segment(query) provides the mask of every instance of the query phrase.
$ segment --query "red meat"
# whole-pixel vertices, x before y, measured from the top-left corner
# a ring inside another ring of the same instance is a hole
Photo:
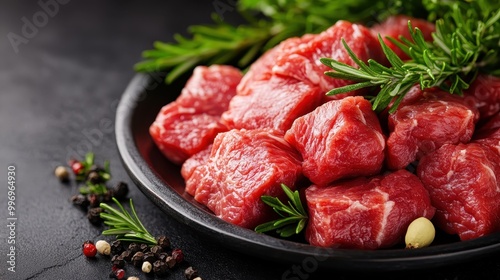
[[[212,146],[214,145],[210,144],[203,150],[193,155],[185,161],[182,165],[181,171],[181,175],[186,182],[191,176],[194,172],[197,167],[202,165],[208,162]],[[186,188],[185,191],[189,194],[193,196],[195,195],[196,189],[197,186],[190,186],[190,188]]]
[[[400,170],[395,172],[371,178],[359,178],[335,184],[328,187],[318,187],[313,185],[305,190],[305,194],[309,213],[309,221],[306,230],[306,238],[309,243],[315,246],[366,249],[374,249],[390,247],[401,241],[409,224],[415,219],[422,216],[431,219],[436,211],[430,204],[429,194],[415,175],[405,170]]]
[[[283,182],[293,190],[297,181],[302,177],[300,156],[279,134],[266,130],[233,130],[220,134],[215,138],[211,153],[207,163],[196,168],[186,183],[186,188],[196,188],[195,200],[205,205],[214,212],[216,216],[230,223],[247,228],[253,228],[259,224],[274,218],[272,209],[261,201],[261,195],[267,195],[276,196],[282,199],[286,198],[280,186]]]
[[[377,116],[372,110],[370,102],[361,97],[347,97],[340,100],[334,100],[321,105],[312,112],[296,119],[291,128],[285,133],[285,139],[300,152],[303,158],[303,169],[304,175],[317,185],[324,186],[338,179],[359,176],[376,175],[382,168],[384,160],[385,137],[382,133]]]
[[[401,42],[400,37],[401,36],[411,41],[411,36],[410,31],[408,25],[408,21],[410,21],[413,28],[419,28],[423,35],[426,41],[432,41],[432,34],[435,30],[435,26],[432,23],[422,19],[413,18],[408,16],[402,15],[398,15],[396,16],[392,16],[388,18],[383,22],[372,27],[371,29],[374,35],[378,36],[380,34],[383,40],[398,56],[404,60],[409,59],[409,57],[405,53],[389,40],[385,37],[389,36]]]
[[[203,66],[198,66],[194,69],[193,74],[189,79],[183,89],[176,101],[182,106],[188,108],[195,108],[196,112],[219,116],[228,108],[230,100],[236,93],[236,88],[242,78],[241,70],[233,67],[224,65],[213,65],[209,67]]]
[[[368,28],[358,24],[354,24],[346,21],[339,21],[323,32],[315,36],[306,43],[286,54],[277,58],[272,73],[292,77],[302,81],[306,81],[319,86],[324,93],[334,88],[347,85],[352,82],[339,79],[334,79],[323,74],[331,69],[320,62],[320,58],[331,58],[355,67],[354,61],[349,56],[342,43],[343,38],[353,51],[362,61],[367,61],[370,57],[379,61],[385,57],[382,52],[379,44]],[[345,95],[332,97],[335,99],[339,99]]]
[[[235,95],[237,86],[242,76],[240,71],[230,66],[213,65],[209,67],[199,66],[195,68],[193,74],[185,86],[180,96],[173,102],[163,107],[149,129],[150,135],[158,148],[172,163],[181,164],[187,159],[207,147],[219,132],[227,131],[227,127],[220,123],[220,115],[227,109],[230,99]]]
[[[230,128],[241,129],[258,129],[260,128],[273,129],[283,134],[292,124],[295,119],[311,111],[320,104],[321,96],[317,88],[307,83],[302,82],[295,79],[275,76],[271,76],[270,80],[254,82],[247,88],[250,93],[246,95],[237,95],[231,100],[229,109],[221,115],[221,122]]]
[[[448,144],[444,145],[436,151],[422,158],[419,163],[417,173],[430,195],[432,203],[436,208],[435,224],[449,234],[458,234],[461,240],[466,240],[480,237],[499,230],[500,222],[500,157],[499,150],[488,146],[476,143],[454,145]]]
[[[386,163],[389,168],[394,170],[404,168],[413,161],[418,160],[424,155],[433,151],[445,144],[467,143],[472,137],[478,116],[477,110],[464,104],[463,98],[450,95],[449,93],[434,90],[423,92],[423,97],[410,102],[400,105],[395,113],[389,116],[388,124],[390,133],[387,143]]]
[[[163,154],[172,162],[181,165],[186,159],[202,150],[208,146],[219,132],[227,131],[227,128],[219,122],[219,117],[207,114],[197,113],[196,109],[183,107],[174,101],[161,109],[154,122],[149,128],[149,132],[156,145]]]
[[[489,75],[480,74],[470,86],[471,87],[464,92],[464,96],[467,102],[478,109],[480,114],[480,119],[485,120],[491,117],[500,112],[500,78],[495,76]]]

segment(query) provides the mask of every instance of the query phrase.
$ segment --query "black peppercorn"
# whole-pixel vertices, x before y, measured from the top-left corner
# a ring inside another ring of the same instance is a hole
[[[170,247],[170,241],[166,236],[162,235],[163,236],[159,236],[156,241],[157,241],[158,246],[159,246],[165,251],[169,249]]]
[[[153,263],[153,269],[154,273],[158,276],[165,276],[168,271],[168,267],[166,263],[158,260]]]
[[[157,259],[157,258],[154,253],[150,252],[146,252],[145,254],[144,252],[143,260],[146,261],[151,262],[149,263],[154,263]]]
[[[85,210],[87,210],[88,206],[89,206],[89,202],[86,196],[81,194],[79,194],[71,197],[71,199],[72,203],[76,206],[78,206]]]
[[[151,246],[150,252],[154,254],[156,258],[158,258],[160,254],[160,253],[164,252],[163,251],[162,247],[161,247],[157,245],[156,245],[152,247]]]
[[[102,180],[101,176],[95,171],[90,171],[87,176],[87,180],[91,182],[92,184],[96,184],[101,182]]]
[[[128,247],[128,249],[131,253],[132,255],[141,250],[140,249],[140,248],[138,244],[133,242],[134,243],[130,243]]]
[[[148,252],[150,249],[148,245],[143,243],[139,245],[140,248],[140,252],[141,251],[144,253]]]
[[[144,257],[144,253],[140,251],[138,252],[137,252],[133,255],[131,260],[133,265],[137,267],[141,267],[144,260],[143,257]]]
[[[127,262],[131,262],[131,260],[133,255],[130,250],[126,250],[122,252],[120,256]]]
[[[93,208],[98,207],[100,203],[100,199],[98,195],[96,194],[89,194],[88,196],[87,194],[87,199],[89,202],[89,207]]]
[[[109,202],[111,201],[113,196],[113,192],[112,190],[108,190],[106,193],[101,196],[102,203],[103,202]]]
[[[120,182],[114,187],[113,191],[114,197],[119,200],[125,199],[129,191],[128,186],[125,182]]]
[[[116,255],[112,257],[111,261],[113,266],[117,267],[118,268],[123,268],[125,265],[125,261],[121,255]]]
[[[117,255],[122,253],[124,249],[123,248],[122,244],[120,240],[116,240],[111,243],[111,255]]]
[[[168,255],[166,252],[161,252],[163,253],[160,253],[157,259],[161,261],[166,262]]]
[[[100,216],[100,213],[103,212],[103,209],[99,207],[94,207],[96,208],[91,208],[88,210],[87,217],[89,221],[93,224],[99,224],[103,221],[102,220]]]
[[[198,273],[197,270],[196,270],[191,266],[187,268],[184,273],[186,278],[186,279],[191,280],[196,279],[194,278],[198,277]]]
[[[167,264],[169,268],[171,268],[175,267],[175,266],[177,263],[175,259],[176,258],[174,258],[171,256],[167,256],[166,261],[165,261]]]

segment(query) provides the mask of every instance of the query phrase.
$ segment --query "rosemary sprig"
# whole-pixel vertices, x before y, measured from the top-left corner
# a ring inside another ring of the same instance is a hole
[[[188,28],[189,38],[178,34],[174,36],[174,42],[168,43],[158,41],[154,43],[154,49],[144,51],[141,56],[145,59],[135,65],[135,70],[139,72],[158,72],[167,71],[166,82],[170,83],[193,68],[198,65],[225,64],[232,64],[244,69],[260,55],[285,39],[309,33],[318,33],[328,28],[338,20],[347,20],[353,22],[374,22],[382,20],[390,15],[400,13],[404,10],[408,14],[422,14],[422,2],[418,0],[396,0],[392,1],[378,0],[297,0],[293,1],[269,0],[242,0],[237,3],[237,10],[246,23],[235,26],[221,21],[220,16],[216,14],[212,16],[214,23],[210,25],[195,25]]]
[[[105,221],[103,222],[111,228],[102,232],[103,235],[115,235],[118,240],[124,241],[145,243],[151,245],[155,245],[158,243],[155,239],[147,230],[137,216],[132,200],[130,198],[130,204],[131,214],[127,212],[117,199],[113,197],[112,199],[120,209],[114,208],[105,203],[100,203],[100,207],[105,211],[100,213],[100,217]]]
[[[272,207],[274,211],[278,213],[282,218],[259,225],[255,228],[255,231],[261,233],[275,230],[282,237],[289,237],[295,234],[299,234],[305,227],[308,217],[307,213],[304,208],[301,201],[300,196],[298,191],[292,192],[285,184],[281,184],[282,189],[286,194],[289,200],[287,205],[281,202],[281,200],[275,197],[267,196],[262,196],[261,198],[263,202]]]
[[[385,55],[390,63],[390,68],[382,65],[372,59],[365,63],[358,58],[343,40],[343,44],[349,55],[359,68],[348,65],[329,58],[322,58],[321,62],[334,70],[324,73],[331,77],[355,81],[354,84],[333,89],[326,94],[331,95],[369,87],[379,87],[380,91],[372,100],[374,110],[381,111],[394,101],[390,109],[391,113],[395,111],[403,97],[415,84],[419,84],[422,89],[438,87],[452,94],[462,94],[463,90],[467,89],[479,72],[498,74],[500,47],[500,22],[500,9],[495,10],[483,2],[467,5],[460,5],[457,0],[442,17],[436,21],[436,30],[433,34],[433,42],[426,42],[421,31],[417,28],[413,29],[410,21],[409,25],[411,40],[400,38],[403,42],[388,38],[412,58],[408,61],[403,61],[385,44],[379,35],[379,40]]]

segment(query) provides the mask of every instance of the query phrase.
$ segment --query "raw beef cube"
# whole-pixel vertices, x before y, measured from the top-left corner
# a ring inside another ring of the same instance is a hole
[[[216,216],[230,223],[247,228],[253,228],[259,224],[275,218],[272,208],[264,204],[261,200],[262,195],[278,196],[282,199],[286,197],[281,188],[282,183],[294,189],[297,181],[302,177],[300,155],[280,135],[268,130],[230,130],[217,136],[214,141],[210,156],[206,164],[198,166],[186,183],[186,188],[196,188],[195,200],[205,205],[214,212]]]
[[[185,108],[195,108],[196,112],[219,116],[227,109],[231,99],[236,93],[236,88],[242,77],[240,70],[231,66],[219,65],[213,65],[209,67],[203,66],[198,66],[194,69],[193,74],[189,79],[183,89],[176,101]]]
[[[246,95],[237,95],[232,99],[228,110],[222,114],[221,122],[231,129],[261,129],[259,128],[273,129],[284,134],[285,131],[291,126],[293,121],[298,117],[310,112],[320,104],[321,96],[318,91],[318,88],[306,83],[290,78],[272,76],[269,80],[256,82],[249,85],[250,94]]]
[[[181,176],[183,177],[184,181],[187,181],[191,176],[194,172],[197,167],[202,165],[206,163],[207,162],[210,155],[211,149],[213,145],[211,144],[203,150],[193,155],[185,161],[182,165],[181,172]],[[193,196],[195,195],[196,188],[195,187],[197,186],[192,186],[188,188],[185,189],[187,193]]]
[[[414,219],[421,217],[432,218],[435,210],[431,205],[428,193],[417,176],[405,170],[400,170],[391,173],[370,178],[358,178],[333,184],[328,187],[319,187],[314,185],[305,189],[305,195],[308,207],[309,219],[306,231],[306,239],[311,245],[325,247],[353,248],[362,249],[374,249],[390,247],[402,241],[408,226]]]
[[[413,28],[419,28],[423,35],[426,41],[432,41],[432,34],[435,30],[434,24],[425,20],[411,17],[403,15],[399,15],[395,16],[392,16],[388,18],[383,22],[372,27],[371,30],[377,37],[379,33],[382,38],[384,42],[401,58],[405,60],[410,58],[405,53],[389,40],[385,37],[389,36],[401,42],[400,37],[401,36],[411,41],[411,36],[408,25],[408,21],[410,21]]]
[[[215,137],[220,132],[227,131],[227,128],[219,122],[220,117],[207,114],[197,113],[196,109],[183,107],[175,101],[161,108],[155,120],[149,128],[149,132],[156,145],[163,154],[171,161],[176,164],[182,164],[186,159],[210,145]]]
[[[347,97],[340,100],[333,100],[320,106],[310,113],[295,120],[291,128],[285,133],[285,139],[300,152],[303,158],[303,169],[304,175],[317,185],[323,186],[339,179],[357,176],[374,175],[381,171],[384,160],[385,137],[382,133],[377,116],[372,110],[370,102],[361,97]]]
[[[484,124],[479,127],[476,127],[476,130],[473,139],[475,142],[490,146],[497,148],[500,154],[500,114],[496,114],[495,116],[491,118]]]
[[[418,99],[414,102],[400,105],[395,113],[389,116],[388,124],[390,133],[387,143],[387,148],[386,161],[389,168],[394,170],[404,168],[413,161],[418,160],[424,155],[435,150],[444,144],[450,144],[465,143],[469,141],[473,134],[478,115],[477,110],[466,105],[463,98],[454,96],[446,92],[434,91],[423,92],[423,98]]]
[[[500,226],[500,154],[487,146],[475,143],[453,145],[448,143],[432,153],[427,155],[420,160],[417,170],[418,175],[429,192],[432,203],[436,208],[435,224],[449,234],[458,234],[461,240],[466,240],[480,237],[499,230]]]
[[[369,29],[361,25],[352,23],[345,21],[339,21],[333,26],[310,39],[306,44],[302,44],[300,48],[296,48],[284,55],[276,59],[274,68],[272,73],[292,77],[302,81],[307,81],[312,84],[319,86],[324,93],[332,89],[350,84],[350,81],[339,79],[335,79],[325,75],[323,72],[333,70],[319,62],[321,57],[331,58],[355,67],[355,64],[348,54],[343,45],[341,40],[344,39],[349,46],[358,57],[365,62],[370,58],[380,61],[385,58],[378,42]],[[346,94],[332,96],[327,99],[340,99],[346,96]]]
[[[181,95],[173,102],[163,107],[149,129],[150,134],[160,151],[171,161],[176,164],[181,164],[188,158],[207,147],[218,133],[229,130],[220,121],[220,115],[227,109],[230,99],[235,95],[237,86],[242,76],[239,70],[230,66],[213,65],[209,67],[201,66],[196,67],[192,75],[183,89]]]
[[[480,74],[474,81],[470,86],[470,88],[464,91],[464,96],[467,102],[468,102],[474,106],[479,110],[481,120],[485,120],[491,117],[500,112],[500,77],[489,75]]]
[[[316,36],[315,34],[307,34],[299,38],[299,37],[288,38],[279,44],[266,52],[253,63],[252,64],[247,72],[243,77],[237,88],[237,95],[245,95],[249,94],[249,85],[255,82],[269,80],[273,74],[272,69],[275,64],[277,59],[283,55],[287,56],[287,54],[293,52],[294,49],[304,47],[302,46]]]

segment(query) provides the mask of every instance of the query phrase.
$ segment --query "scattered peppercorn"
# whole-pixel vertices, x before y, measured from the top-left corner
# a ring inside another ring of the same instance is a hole
[[[83,245],[83,246],[82,250],[84,255],[89,258],[93,258],[97,254],[97,250],[94,244],[90,241],[86,241]]]
[[[141,280],[137,277],[135,276],[131,276],[126,279],[128,280]]]
[[[97,251],[102,255],[104,255],[109,256],[111,252],[111,247],[109,243],[107,241],[103,240],[100,240],[95,243]]]
[[[149,251],[149,246],[146,244],[142,243],[141,245],[140,243],[140,252],[141,250],[144,254],[145,253]]]
[[[150,252],[154,254],[156,258],[158,258],[160,254],[160,253],[164,252],[163,251],[162,247],[158,246],[159,245],[154,245],[154,246],[150,248]]]
[[[113,266],[117,267],[118,268],[123,268],[125,266],[125,262],[124,259],[120,256],[122,255],[116,255],[112,257],[111,261]]]
[[[71,197],[71,200],[74,205],[77,206],[81,207],[84,211],[85,210],[88,208],[89,204],[89,202],[86,196],[81,194],[79,194]]]
[[[69,173],[66,167],[62,166],[57,166],[54,171],[55,175],[59,180],[63,182],[67,182],[69,179]]]
[[[165,235],[161,235],[156,239],[157,243],[158,246],[163,247],[161,248],[165,251],[169,249],[170,247],[170,241]]]
[[[99,196],[96,194],[89,194],[87,195],[87,199],[89,202],[89,207],[94,208],[99,206],[100,202]]]
[[[167,257],[169,257],[167,253],[165,252],[163,252],[159,254],[157,258],[159,260],[166,262]]]
[[[174,258],[171,256],[167,256],[166,260],[164,261],[167,263],[168,267],[172,269],[177,263],[175,259],[176,258]]]
[[[133,255],[129,250],[126,250],[122,252],[120,256],[127,262],[131,262],[131,259]]]
[[[153,265],[153,269],[154,273],[158,276],[162,276],[166,275],[167,271],[168,271],[168,267],[166,263],[158,260],[159,261],[155,261]]]
[[[191,266],[189,266],[184,272],[186,279],[191,280],[193,280],[198,277],[198,271],[196,270]]]
[[[91,208],[88,210],[87,217],[90,222],[97,225],[101,223],[102,222],[102,218],[100,217],[100,213],[103,212],[103,209],[99,207],[94,207],[96,208]]]
[[[122,244],[120,240],[116,240],[111,243],[111,253],[112,255],[116,255],[121,254],[122,251],[124,250]]]
[[[125,276],[125,270],[123,269],[117,269],[114,273],[115,278],[119,280],[123,279]]]
[[[102,179],[98,173],[94,171],[90,171],[87,176],[87,180],[94,184],[100,183],[102,180],[100,179]]]
[[[75,175],[80,175],[84,170],[84,165],[79,161],[74,160],[70,162],[70,166],[72,170]]]
[[[172,252],[172,257],[175,259],[176,263],[181,263],[184,259],[184,255],[181,249],[174,249]]]
[[[143,264],[144,258],[143,260],[144,254],[142,251],[138,251],[140,252],[137,252],[133,255],[131,260],[134,266],[139,267]]]
[[[113,190],[113,194],[116,199],[121,200],[125,199],[129,191],[127,183],[123,182],[119,182],[114,188]]]
[[[157,259],[155,255],[151,252],[146,252],[143,257],[143,260],[146,261],[151,262],[149,263],[154,263]]]
[[[140,249],[140,248],[138,244],[134,242],[133,242],[129,244],[128,249],[132,254],[132,255],[141,250]]]
[[[144,262],[143,263],[141,269],[144,273],[150,273],[152,269],[152,264],[150,262],[146,261]]]

